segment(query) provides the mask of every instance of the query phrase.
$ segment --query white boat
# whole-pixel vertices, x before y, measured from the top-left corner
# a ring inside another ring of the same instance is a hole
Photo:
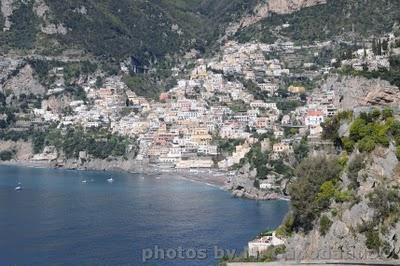
[[[86,184],[87,182],[87,180],[83,180],[82,183]]]
[[[15,191],[21,191],[22,190],[22,186],[20,185],[19,185],[15,187]]]
[[[110,183],[113,183],[114,181],[114,179],[112,178],[110,178],[106,180]]]

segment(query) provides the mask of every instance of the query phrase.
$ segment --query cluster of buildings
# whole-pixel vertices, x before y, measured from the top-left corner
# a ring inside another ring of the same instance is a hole
[[[137,159],[168,168],[207,168],[216,167],[227,169],[240,162],[251,149],[251,145],[255,142],[254,134],[271,133],[277,141],[269,148],[277,158],[283,154],[293,152],[292,142],[300,140],[309,130],[314,137],[321,133],[321,125],[327,117],[335,113],[332,91],[309,96],[307,105],[298,108],[288,114],[284,114],[273,101],[257,100],[252,92],[247,89],[241,79],[250,80],[262,90],[272,97],[281,85],[281,79],[291,75],[290,70],[284,67],[285,64],[277,59],[269,59],[269,54],[280,49],[292,54],[297,48],[291,43],[285,43],[278,46],[254,43],[244,44],[229,42],[222,49],[222,54],[209,60],[200,59],[186,79],[179,80],[174,88],[160,95],[159,101],[151,101],[138,96],[125,85],[119,77],[107,78],[100,89],[96,87],[96,79],[89,79],[81,84],[86,94],[86,100],[69,100],[62,103],[63,114],[57,113],[52,105],[52,98],[43,101],[42,108],[34,110],[34,115],[46,122],[57,122],[60,128],[73,125],[78,125],[84,128],[104,128],[114,133],[137,139],[140,148]],[[236,146],[232,154],[222,154],[220,143],[229,140],[240,140],[240,145]],[[293,85],[286,89],[295,98],[307,92],[304,87]],[[299,133],[289,138],[284,134],[287,128],[294,128]],[[60,71],[56,68],[55,75]]]
[[[400,38],[395,36],[392,32],[378,39],[373,39],[373,44],[371,48],[358,49],[352,53],[352,59],[342,60],[341,62],[342,66],[348,66],[358,71],[364,71],[362,70],[373,71],[377,71],[382,69],[386,69],[386,70],[390,68],[390,56],[400,55]],[[336,61],[338,59],[332,59]]]
[[[221,72],[226,76],[239,76],[256,83],[259,88],[267,93],[272,97],[279,88],[279,82],[281,77],[290,75],[290,70],[284,66],[283,62],[278,59],[266,59],[266,55],[278,51],[283,48],[286,52],[290,52],[294,51],[294,47],[293,43],[285,43],[278,46],[258,43],[250,43],[242,44],[232,41],[226,43],[222,50],[222,55],[217,57],[208,64],[209,68],[216,71]]]

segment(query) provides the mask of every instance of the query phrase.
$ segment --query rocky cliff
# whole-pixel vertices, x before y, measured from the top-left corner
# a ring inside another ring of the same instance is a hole
[[[391,196],[392,190],[398,191],[400,183],[400,170],[394,147],[392,146],[388,149],[376,149],[364,162],[366,167],[358,172],[358,179],[360,186],[356,193],[357,201],[352,203],[332,204],[329,210],[322,215],[327,217],[329,229],[323,228],[321,221],[316,221],[316,226],[312,231],[305,234],[299,233],[288,239],[286,259],[351,259],[397,258],[400,251],[400,222],[396,216],[398,210],[392,206],[397,204],[392,202],[395,192]],[[344,184],[349,183],[348,173],[344,173],[342,177]],[[386,211],[379,208],[385,208],[389,213],[382,215]],[[381,202],[384,206],[378,206],[376,202]]]
[[[400,91],[398,87],[391,85],[388,81],[377,79],[369,79],[362,77],[332,75],[324,82],[321,88],[325,90],[332,90],[335,94],[336,106],[343,110],[363,109],[365,107],[369,108],[379,106],[384,106],[392,108],[398,108],[400,105]]]
[[[343,122],[338,133],[340,139],[350,138],[354,140],[358,138],[357,134],[364,135],[364,139],[357,143],[358,149],[342,153],[339,157],[330,161],[339,168],[333,173],[334,178],[328,177],[331,167],[324,170],[322,181],[315,172],[321,170],[323,166],[313,165],[312,161],[318,161],[320,157],[312,157],[306,166],[311,166],[296,171],[300,176],[290,191],[294,208],[278,231],[286,236],[286,253],[280,258],[288,260],[319,260],[323,259],[350,260],[399,259],[400,249],[400,191],[400,174],[399,151],[398,145],[400,124],[398,118],[392,117],[386,119],[372,118],[372,113],[359,115],[370,118],[357,118],[354,123]],[[370,127],[390,127],[389,132],[379,136],[385,139],[384,135],[388,134],[387,145],[376,145],[371,152],[360,152],[364,140],[377,140],[380,133],[369,133],[363,132],[367,127],[359,126],[362,119],[367,119]]]
[[[264,3],[260,3],[253,11],[254,15],[244,17],[241,21],[241,27],[246,27],[250,25],[254,24],[267,17],[273,13],[280,14],[289,14],[300,10],[300,9],[317,5],[324,4],[328,1],[326,0],[270,0]]]
[[[228,29],[228,33],[234,33],[240,29],[245,28],[258,22],[274,13],[277,14],[290,14],[305,8],[313,6],[327,3],[327,0],[269,0],[267,1],[263,1],[256,6],[252,12],[248,15],[243,17],[240,22],[233,25]]]

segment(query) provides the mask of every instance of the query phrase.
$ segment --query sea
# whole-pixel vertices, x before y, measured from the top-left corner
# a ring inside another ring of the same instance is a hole
[[[177,176],[149,175],[99,171],[81,171],[31,168],[11,166],[0,166],[0,265],[183,265],[218,265],[222,256],[241,255],[247,247],[247,243],[263,231],[276,228],[281,222],[290,207],[287,201],[257,201],[233,198],[229,193],[213,186],[183,179]],[[19,185],[22,189],[16,190]]]

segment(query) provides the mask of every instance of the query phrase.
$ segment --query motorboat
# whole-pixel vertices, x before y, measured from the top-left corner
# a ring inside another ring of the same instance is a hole
[[[22,185],[20,183],[15,187],[15,191],[21,191],[22,189]]]

